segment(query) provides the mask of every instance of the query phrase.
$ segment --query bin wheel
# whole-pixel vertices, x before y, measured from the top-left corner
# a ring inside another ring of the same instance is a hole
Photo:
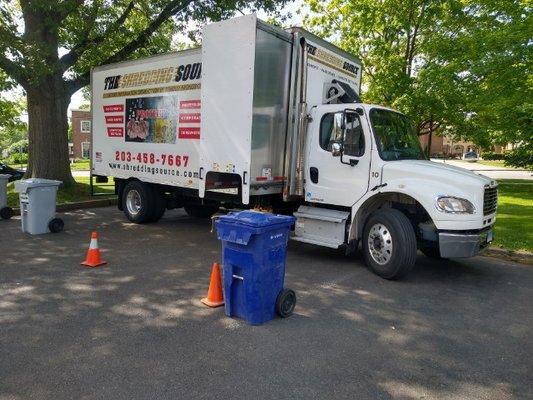
[[[49,222],[48,226],[49,230],[53,233],[57,233],[63,230],[64,228],[64,223],[62,219],[58,218],[54,218]]]
[[[3,219],[10,219],[13,215],[13,209],[10,207],[4,207],[0,209],[0,217]]]
[[[276,311],[279,316],[283,318],[289,317],[293,312],[295,308],[296,302],[296,295],[294,291],[290,289],[283,289],[279,294],[276,301]]]

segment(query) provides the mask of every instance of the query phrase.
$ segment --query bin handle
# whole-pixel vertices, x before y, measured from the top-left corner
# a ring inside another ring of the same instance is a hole
[[[214,229],[215,221],[220,218],[223,214],[217,213],[218,214],[214,214],[211,218],[211,226],[210,233],[213,233],[214,231]]]
[[[231,276],[235,279],[237,279],[242,281],[245,279],[241,276],[239,276],[234,274]]]

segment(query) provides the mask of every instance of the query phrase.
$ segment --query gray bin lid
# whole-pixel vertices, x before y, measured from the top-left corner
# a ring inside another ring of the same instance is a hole
[[[8,179],[12,176],[11,175],[7,174],[0,174],[0,179]]]
[[[27,193],[29,189],[40,187],[49,187],[58,186],[62,183],[61,181],[53,180],[38,178],[33,178],[29,179],[21,180],[15,182],[15,192],[22,193]]]

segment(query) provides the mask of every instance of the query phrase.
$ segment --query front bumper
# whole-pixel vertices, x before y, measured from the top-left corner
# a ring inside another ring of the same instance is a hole
[[[461,258],[472,257],[476,255],[493,241],[492,227],[490,227],[476,232],[439,232],[438,237],[440,256],[444,258]]]

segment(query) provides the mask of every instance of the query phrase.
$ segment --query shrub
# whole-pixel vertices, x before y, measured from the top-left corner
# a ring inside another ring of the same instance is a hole
[[[20,153],[16,152],[9,155],[6,161],[9,164],[27,164],[28,160],[28,154],[26,153]]]
[[[507,153],[506,152],[505,165],[506,165],[529,170],[533,170],[533,143],[529,143],[521,146]]]
[[[505,160],[506,157],[505,154],[498,154],[491,151],[487,152],[485,152],[481,154],[481,158],[485,160]]]

